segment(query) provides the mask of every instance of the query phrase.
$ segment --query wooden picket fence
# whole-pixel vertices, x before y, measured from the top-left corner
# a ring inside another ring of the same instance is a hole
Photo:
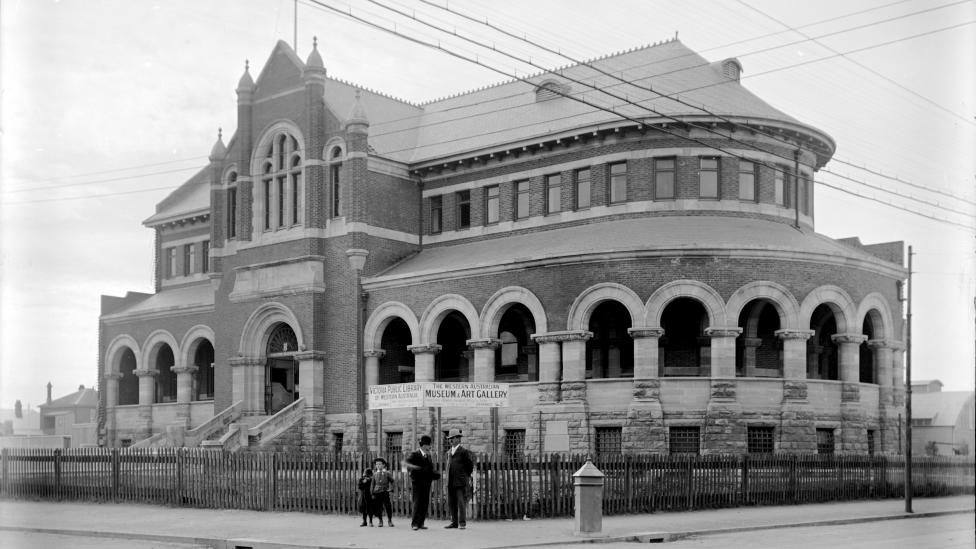
[[[349,514],[357,513],[357,480],[364,466],[372,462],[372,454],[343,454],[231,452],[200,449],[69,449],[65,450],[5,449],[0,452],[0,497],[44,500],[138,502],[176,506]],[[604,476],[603,505],[604,515],[756,505],[777,505],[904,496],[904,456],[806,455],[611,455],[594,461]],[[574,511],[574,474],[587,461],[585,455],[551,454],[517,459],[491,455],[478,456],[469,516],[481,520],[571,516]],[[975,492],[976,474],[973,458],[965,457],[918,457],[913,460],[913,495],[938,496]],[[395,476],[391,500],[396,516],[411,515],[411,489],[408,475],[400,469],[402,455],[387,455]],[[440,519],[448,517],[444,478],[432,488],[430,517]]]

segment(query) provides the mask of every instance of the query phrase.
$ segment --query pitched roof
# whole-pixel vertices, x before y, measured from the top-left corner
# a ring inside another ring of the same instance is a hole
[[[101,320],[108,322],[136,317],[149,316],[160,314],[171,314],[178,311],[185,311],[212,307],[214,303],[214,288],[208,283],[204,283],[163,290],[106,315],[101,315]]]
[[[852,263],[861,261],[890,268],[890,264],[860,250],[847,246],[807,229],[799,230],[785,223],[763,219],[717,215],[678,216],[673,215],[609,220],[599,223],[570,226],[558,225],[546,230],[503,236],[481,240],[429,246],[374,277],[364,280],[365,284],[403,279],[420,276],[456,276],[466,271],[481,271],[521,264],[554,261],[582,256],[610,259],[620,255],[661,252],[670,255],[718,253],[726,249],[737,255],[770,252],[787,252],[807,257],[832,258]]]
[[[207,168],[203,168],[156,205],[156,213],[143,221],[144,225],[149,227],[198,215],[209,214],[210,206],[210,179]]]
[[[74,408],[79,407],[96,407],[98,403],[97,390],[90,388],[81,388],[78,391],[51,401],[50,403],[41,404],[39,407],[44,411],[50,411],[58,409]]]
[[[956,424],[960,414],[965,410],[965,406],[976,398],[976,394],[972,391],[945,391],[941,392],[912,394],[912,413],[913,419],[932,419],[931,426],[952,426]]]

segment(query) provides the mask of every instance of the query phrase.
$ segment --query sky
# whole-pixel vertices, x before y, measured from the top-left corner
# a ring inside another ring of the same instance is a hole
[[[610,3],[585,0],[303,0],[236,0],[4,0],[0,12],[0,408],[44,403],[48,381],[56,398],[97,382],[99,296],[153,291],[153,232],[141,224],[167,194],[205,165],[220,127],[226,142],[236,129],[236,87],[247,59],[256,78],[278,40],[289,42],[305,60],[315,37],[329,75],[418,104],[509,79],[503,74],[349,19],[348,12],[392,30],[520,76],[538,72],[530,66],[393,13],[389,7],[548,68],[570,61],[478,23],[484,22],[577,59],[590,59],[675,37],[712,62],[735,56],[743,66],[742,84],[775,107],[831,135],[838,145],[833,160],[816,176],[816,231],[834,238],[857,236],[865,243],[900,241],[913,246],[912,378],[942,380],[946,390],[973,390],[976,278],[976,0],[824,0],[816,2],[761,0],[618,0]],[[473,17],[461,19],[441,7]]]

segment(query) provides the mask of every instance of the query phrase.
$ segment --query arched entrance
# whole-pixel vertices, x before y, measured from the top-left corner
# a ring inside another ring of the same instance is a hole
[[[297,387],[299,382],[298,375],[298,366],[294,356],[298,349],[297,338],[291,327],[285,323],[277,323],[272,327],[268,340],[266,354],[267,358],[265,372],[265,413],[270,414],[275,414],[299,398]]]
[[[414,366],[414,354],[407,349],[411,342],[411,333],[408,325],[403,319],[396,317],[389,321],[383,332],[381,339],[381,348],[386,352],[379,362],[378,384],[409,383],[415,381]]]
[[[195,381],[196,388],[195,395],[195,400],[213,400],[214,396],[214,349],[210,341],[203,339],[199,343],[194,354],[193,364],[197,367],[197,371]]]
[[[810,327],[814,332],[814,336],[808,340],[808,378],[813,379],[839,380],[839,360],[837,346],[831,337],[838,333],[836,316],[832,307],[827,304],[820,304],[814,310],[810,320]]]
[[[470,365],[472,354],[468,347],[466,342],[471,336],[471,331],[465,316],[457,311],[452,311],[443,318],[437,331],[437,344],[441,345],[441,351],[435,356],[435,380],[440,381],[450,381],[465,382],[470,380]]]
[[[868,338],[859,345],[859,381],[862,383],[877,383],[877,377],[875,369],[876,360],[875,351],[867,342],[878,338],[878,328],[881,326],[880,315],[876,310],[871,310],[865,317],[862,326],[862,334]]]
[[[499,350],[495,354],[495,380],[507,382],[528,381],[538,381],[538,373],[535,364],[530,364],[530,355],[525,351],[527,347],[533,343],[530,337],[536,331],[534,317],[527,307],[519,303],[515,303],[507,308],[499,321],[497,337],[500,342]]]
[[[139,404],[139,378],[135,375],[136,365],[136,358],[134,353],[130,348],[125,348],[122,352],[119,364],[119,372],[121,376],[118,387],[118,405],[134,405]]]
[[[660,340],[662,376],[710,376],[710,343],[703,335],[708,323],[708,314],[704,306],[697,299],[681,297],[669,302],[661,315],[661,323],[665,333]]]
[[[160,344],[156,355],[155,366],[157,373],[155,387],[155,394],[154,403],[168,403],[176,401],[177,393],[177,387],[176,374],[171,370],[175,363],[174,352],[168,344]]]
[[[588,330],[593,333],[593,337],[587,341],[586,378],[607,378],[632,377],[634,365],[633,340],[627,332],[632,323],[630,313],[626,307],[617,301],[605,301],[596,307],[589,321]]]
[[[743,329],[736,341],[736,375],[750,377],[781,377],[783,373],[782,343],[774,333],[781,328],[779,314],[774,304],[767,299],[758,299],[750,302],[743,308],[738,320],[738,326]]]

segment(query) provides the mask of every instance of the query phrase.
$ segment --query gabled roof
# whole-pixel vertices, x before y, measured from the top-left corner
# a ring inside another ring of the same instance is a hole
[[[49,412],[60,409],[65,409],[81,407],[96,407],[98,403],[97,390],[90,388],[81,388],[78,391],[51,401],[50,403],[41,404],[39,407],[45,412]]]
[[[944,391],[942,392],[921,393],[912,395],[912,413],[913,419],[931,419],[931,426],[952,426],[956,424],[960,414],[964,411],[967,404],[973,402],[976,395],[973,391]]]
[[[188,313],[212,308],[214,304],[214,289],[208,282],[163,290],[158,293],[150,295],[145,299],[134,302],[127,306],[100,317],[103,322],[110,323],[114,321],[130,320],[148,316],[172,314],[179,312]]]
[[[210,179],[207,168],[203,168],[164,199],[156,205],[156,213],[143,221],[144,226],[151,227],[174,221],[209,213],[210,209]]]

